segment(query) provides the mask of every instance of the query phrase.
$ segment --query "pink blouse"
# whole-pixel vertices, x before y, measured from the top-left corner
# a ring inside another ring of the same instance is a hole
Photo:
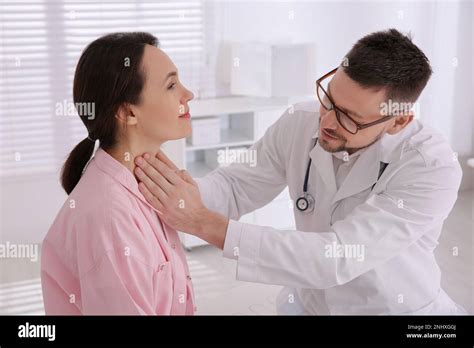
[[[103,150],[99,148],[77,185],[64,204],[43,241],[41,260],[41,274],[45,313],[52,315],[154,315],[191,315],[195,313],[193,288],[185,256],[177,232],[161,221],[153,207],[149,205],[138,189],[138,182],[130,171]]]

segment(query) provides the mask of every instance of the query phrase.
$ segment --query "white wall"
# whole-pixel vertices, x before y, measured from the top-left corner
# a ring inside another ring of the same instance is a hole
[[[0,188],[1,195],[0,206],[0,244],[8,241],[12,243],[38,243],[42,241],[49,227],[52,223],[54,218],[65,201],[67,196],[60,186],[59,179],[59,175],[39,175],[32,177],[25,177],[2,180]]]
[[[317,75],[315,79],[337,65],[350,48],[360,37],[371,32],[392,27],[413,33],[415,42],[431,59],[435,73],[421,101],[424,120],[442,130],[461,157],[474,153],[472,138],[474,131],[472,69],[473,45],[472,23],[474,15],[472,2],[399,2],[325,2],[255,2],[233,1],[229,2],[210,2],[207,36],[210,40],[208,57],[210,66],[215,63],[219,41],[268,42],[312,42],[316,43]],[[66,197],[59,184],[59,173],[50,175],[27,178],[17,178],[0,182],[0,241],[23,242],[37,242],[41,241]],[[472,181],[472,171],[465,171],[465,189]],[[218,86],[217,94],[225,94],[226,86]],[[457,58],[457,66],[453,65],[453,58]],[[212,83],[209,78],[205,83]]]
[[[474,153],[472,138],[474,107],[472,99],[473,83],[472,57],[473,53],[473,6],[471,1],[405,1],[401,2],[387,1],[299,1],[295,2],[269,1],[227,1],[217,3],[216,14],[219,18],[218,39],[223,41],[292,43],[313,42],[317,45],[316,60],[317,78],[337,65],[355,42],[363,36],[372,32],[394,27],[404,32],[411,32],[415,43],[422,49],[431,61],[434,73],[420,100],[423,122],[431,124],[443,132],[461,157]],[[225,94],[225,86],[221,86],[220,92]]]

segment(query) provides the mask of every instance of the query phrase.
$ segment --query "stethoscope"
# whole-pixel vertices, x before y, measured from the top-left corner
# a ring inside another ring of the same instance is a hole
[[[306,213],[311,213],[314,209],[315,201],[313,197],[307,190],[310,171],[312,160],[310,156],[307,167],[303,187],[303,195],[297,199],[296,204],[297,209],[301,212]],[[384,162],[380,162],[380,167],[377,182],[380,177],[386,168],[388,164]],[[315,143],[313,147],[317,145],[318,139],[317,137]],[[375,182],[374,184],[371,189],[375,186]]]
[[[296,200],[296,205],[297,209],[301,212],[308,213],[312,212],[314,209],[315,201],[312,195],[307,191],[311,165],[312,161],[311,157],[310,156],[309,161],[306,170],[306,172],[303,187],[303,195]],[[318,141],[318,138],[317,137],[313,148],[315,147]]]

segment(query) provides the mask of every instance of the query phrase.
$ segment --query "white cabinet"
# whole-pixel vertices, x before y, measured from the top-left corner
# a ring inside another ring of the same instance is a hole
[[[230,45],[230,54],[234,59],[231,69],[230,88],[232,94],[240,94],[267,97],[272,97],[304,94],[314,90],[314,81],[313,77],[317,75],[316,70],[316,45],[311,43],[285,44],[272,44],[253,42],[235,42]]]
[[[201,118],[214,118],[219,120],[220,130],[219,142],[202,145],[191,145],[189,140],[182,139],[165,144],[164,150],[179,167],[184,167],[194,177],[202,177],[217,168],[220,164],[218,155],[223,153],[218,150],[247,148],[263,136],[267,128],[277,121],[288,107],[288,100],[284,98],[227,97],[214,99],[196,100],[190,102],[191,121]],[[291,204],[286,188],[282,193],[266,206],[242,217],[240,221],[279,228],[294,228],[294,219]],[[180,236],[184,246],[188,249],[200,245],[207,244],[202,240],[193,236],[181,233]]]

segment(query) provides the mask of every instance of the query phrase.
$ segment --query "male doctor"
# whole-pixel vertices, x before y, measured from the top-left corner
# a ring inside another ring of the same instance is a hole
[[[257,165],[236,164],[216,170],[195,182],[186,171],[180,171],[161,153],[137,157],[139,187],[148,202],[158,210],[163,221],[174,228],[197,236],[222,249],[224,257],[237,260],[237,280],[281,285],[285,286],[277,300],[277,312],[283,314],[465,314],[464,309],[453,302],[440,286],[441,273],[434,254],[443,225],[456,200],[462,174],[456,155],[439,132],[422,124],[406,106],[415,103],[428,81],[432,72],[427,57],[408,37],[393,29],[364,36],[354,45],[340,66],[316,80],[318,103],[301,103],[289,109],[250,150],[257,152]],[[238,222],[241,216],[265,205],[277,196],[287,185],[294,204],[294,211],[297,230],[282,230]]]

